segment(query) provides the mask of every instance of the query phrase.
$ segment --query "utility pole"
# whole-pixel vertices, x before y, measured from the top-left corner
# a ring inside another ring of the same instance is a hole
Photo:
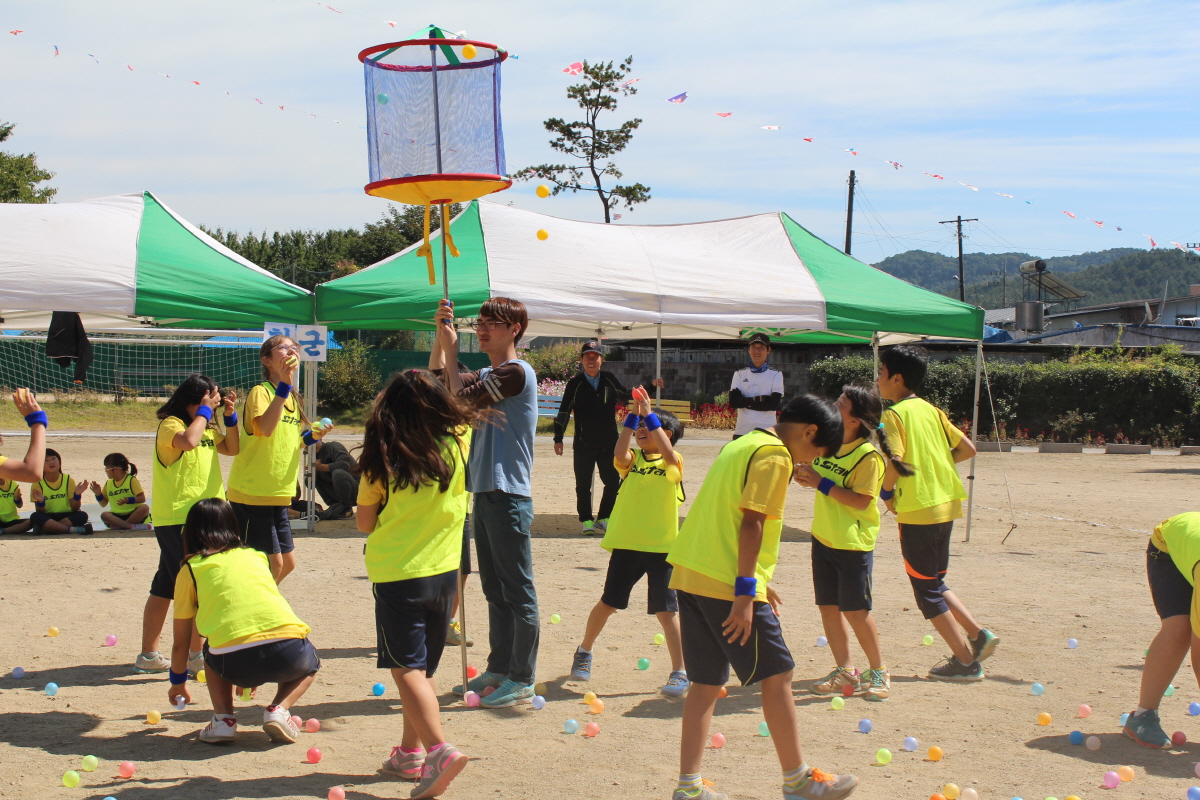
[[[848,256],[851,252],[852,222],[853,218],[854,190],[856,184],[855,171],[851,170],[849,174],[848,187],[848,196],[846,220],[845,243],[844,251]]]
[[[957,229],[958,251],[958,275],[960,291],[960,301],[965,302],[965,281],[964,274],[963,243],[962,222],[979,221],[975,218],[965,220],[959,215],[956,220],[942,221],[938,224],[945,224],[956,223]]]

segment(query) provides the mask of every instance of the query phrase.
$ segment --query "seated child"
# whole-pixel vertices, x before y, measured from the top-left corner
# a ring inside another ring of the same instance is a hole
[[[20,486],[13,480],[0,479],[0,533],[16,534],[28,531],[33,526],[29,521],[21,518],[19,510],[23,505],[23,500]]]
[[[137,475],[137,468],[122,453],[110,453],[103,462],[107,479],[103,487],[94,481],[90,482],[91,489],[101,507],[112,507],[109,511],[101,512],[101,519],[110,529],[133,530],[152,530],[152,525],[144,523],[150,513],[150,507],[145,504],[146,497]]]
[[[36,509],[29,518],[37,534],[65,534],[91,535],[93,531],[86,512],[81,511],[81,497],[74,479],[61,471],[61,457],[57,451],[47,448],[45,454],[43,478],[32,485],[31,494]]]

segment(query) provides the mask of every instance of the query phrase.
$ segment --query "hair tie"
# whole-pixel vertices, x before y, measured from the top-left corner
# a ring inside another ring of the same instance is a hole
[[[409,370],[409,374],[412,375],[416,375],[419,373],[419,369],[415,368]]]
[[[882,422],[878,423],[877,428],[879,430],[883,430],[885,426],[883,422],[881,421]]]

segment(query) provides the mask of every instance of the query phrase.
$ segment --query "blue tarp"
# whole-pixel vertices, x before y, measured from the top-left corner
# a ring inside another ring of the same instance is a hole
[[[984,332],[983,342],[992,344],[1009,342],[1013,341],[1013,337],[1009,331],[985,325]]]

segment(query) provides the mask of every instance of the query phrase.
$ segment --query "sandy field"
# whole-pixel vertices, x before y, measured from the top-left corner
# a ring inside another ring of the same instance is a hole
[[[1135,707],[1143,651],[1158,627],[1143,572],[1147,534],[1160,520],[1193,506],[1200,461],[1177,456],[1042,455],[1014,453],[979,456],[975,524],[968,544],[958,523],[948,583],[1002,640],[981,684],[932,683],[923,676],[947,648],[920,644],[931,628],[916,610],[899,554],[894,521],[886,518],[875,558],[875,607],[894,693],[885,704],[851,698],[840,712],[804,688],[833,667],[829,651],[814,644],[821,631],[812,596],[808,550],[812,492],[793,485],[776,584],[785,598],[783,627],[797,663],[796,694],[806,759],[821,769],[860,775],[859,799],[924,800],[948,782],[976,789],[982,799],[1100,797],[1104,771],[1131,764],[1136,780],[1115,790],[1123,797],[1183,798],[1194,783],[1200,744],[1161,752],[1140,748],[1119,734],[1119,715]],[[0,798],[197,798],[324,797],[331,786],[343,785],[349,799],[409,797],[410,785],[374,774],[399,737],[401,719],[396,688],[373,698],[371,684],[389,679],[374,663],[373,604],[362,560],[362,538],[349,523],[320,523],[315,533],[298,534],[299,569],[283,583],[284,593],[311,629],[324,666],[295,714],[321,719],[323,728],[295,745],[273,746],[261,731],[261,706],[238,703],[243,732],[233,746],[206,746],[195,737],[211,713],[202,688],[186,711],[174,712],[166,701],[167,677],[133,674],[143,603],[159,555],[152,534],[99,531],[92,537],[3,537],[0,548]],[[469,710],[448,692],[460,672],[458,652],[449,650],[440,670],[445,732],[473,761],[445,795],[454,798],[669,798],[676,776],[681,703],[656,694],[670,667],[665,649],[651,643],[658,624],[645,614],[640,586],[630,610],[615,615],[597,645],[593,679],[585,686],[566,679],[587,613],[600,595],[608,554],[576,531],[570,457],[555,458],[549,438],[540,438],[535,469],[535,562],[543,625],[538,678],[549,686],[545,709]],[[779,772],[771,741],[756,734],[762,717],[756,690],[731,686],[713,721],[728,743],[707,753],[703,774],[734,799],[779,797]],[[152,440],[52,437],[70,474],[99,478],[102,455],[117,449],[149,468]],[[1186,714],[1200,692],[1186,663],[1162,707],[1165,728],[1200,741],[1200,721]],[[692,433],[682,442],[688,495],[693,498],[722,441]],[[466,600],[471,662],[482,668],[486,652],[486,611],[476,578],[470,580]],[[92,753],[101,763],[75,790],[62,787],[60,776]],[[602,726],[596,738],[564,734],[563,723],[570,718]],[[605,711],[593,719],[579,700],[590,688],[606,701]],[[1068,742],[1076,728],[1103,741],[1096,753]],[[119,761],[135,761],[138,773],[127,781],[116,774]],[[936,764],[925,757],[930,745],[942,747],[946,756]],[[25,440],[11,436],[4,452],[23,452]],[[874,762],[882,746],[895,755],[886,767]],[[304,762],[312,745],[324,751],[319,764]],[[901,747],[907,735],[921,741],[917,753]],[[1075,718],[1080,703],[1092,705],[1090,719]],[[150,710],[163,712],[161,724],[145,724]],[[42,690],[52,680],[62,688],[53,699]],[[857,732],[862,717],[874,723],[870,735]],[[117,647],[102,646],[107,633],[119,636]],[[1030,693],[1034,681],[1047,687],[1041,698]],[[1036,723],[1043,710],[1054,716],[1049,726]],[[17,665],[29,671],[23,680],[10,676]],[[635,668],[640,657],[651,659],[649,671]]]

